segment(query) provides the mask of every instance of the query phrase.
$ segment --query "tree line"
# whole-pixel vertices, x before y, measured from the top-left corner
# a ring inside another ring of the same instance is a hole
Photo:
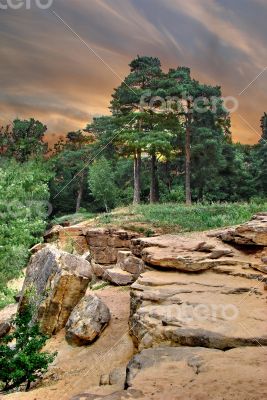
[[[59,140],[50,153],[44,139],[47,128],[40,122],[33,119],[23,121],[18,119],[14,121],[12,126],[2,127],[0,131],[0,152],[2,161],[12,158],[22,165],[33,160],[40,159],[50,175],[49,191],[54,213],[58,215],[78,211],[82,208],[92,211],[111,210],[114,206],[145,202],[185,202],[190,205],[192,201],[248,201],[254,197],[264,197],[267,193],[267,114],[263,115],[261,121],[262,137],[256,145],[244,145],[232,142],[230,114],[225,108],[220,87],[207,85],[192,78],[190,68],[180,67],[163,72],[159,58],[137,56],[130,64],[130,72],[123,82],[112,93],[110,105],[111,115],[95,118],[82,130],[67,133],[66,138]]]

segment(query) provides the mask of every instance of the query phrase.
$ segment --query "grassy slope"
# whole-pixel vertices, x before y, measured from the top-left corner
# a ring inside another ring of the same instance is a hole
[[[196,204],[189,207],[182,204],[162,204],[133,206],[117,209],[108,214],[101,214],[91,220],[92,225],[101,225],[117,226],[136,231],[150,235],[154,233],[173,233],[195,231],[201,231],[239,224],[248,220],[257,212],[267,211],[267,199],[266,202],[258,203],[225,203],[203,204]],[[66,216],[61,218],[61,223],[64,219],[72,221],[76,219],[72,216]],[[79,221],[88,219],[86,214],[82,217],[80,213]]]

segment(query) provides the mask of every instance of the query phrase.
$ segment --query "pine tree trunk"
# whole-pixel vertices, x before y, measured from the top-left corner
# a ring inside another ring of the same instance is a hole
[[[76,202],[76,213],[79,212],[81,205],[82,198],[83,194],[83,187],[84,177],[84,173],[81,173],[79,181],[79,185],[78,190]]]
[[[185,182],[186,198],[186,202],[187,206],[192,204],[191,193],[191,133],[190,128],[191,130],[190,124],[191,120],[191,116],[189,113],[186,129],[186,134],[185,155]]]
[[[151,159],[151,176],[150,195],[150,203],[155,203],[159,201],[158,179],[157,172],[157,164],[156,155],[154,154],[152,154]]]
[[[134,158],[134,194],[133,203],[136,204],[140,204],[141,198],[141,150],[137,150],[135,153]]]

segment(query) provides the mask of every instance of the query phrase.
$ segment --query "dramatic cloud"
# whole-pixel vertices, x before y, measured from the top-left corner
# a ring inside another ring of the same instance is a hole
[[[32,116],[41,120],[48,126],[48,131],[51,138],[75,129],[83,128],[94,115],[107,114],[112,91],[128,73],[128,64],[137,54],[161,57],[164,69],[181,65],[191,66],[193,76],[207,83],[221,85],[225,96],[235,96],[239,102],[239,108],[232,116],[232,127],[234,139],[246,143],[255,143],[260,135],[259,119],[267,107],[267,95],[264,88],[267,81],[265,42],[267,38],[266,24],[267,16],[267,6],[264,0],[187,0],[54,0],[51,8],[46,10],[37,9],[36,2],[32,0],[30,11],[23,7],[18,10],[0,10],[0,32],[1,42],[0,53],[1,67],[0,121],[7,123],[15,117],[27,118]],[[0,0],[0,4],[6,3]]]

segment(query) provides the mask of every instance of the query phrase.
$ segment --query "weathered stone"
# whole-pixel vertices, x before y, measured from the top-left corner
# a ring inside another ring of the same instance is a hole
[[[116,285],[121,286],[125,286],[133,283],[135,279],[134,276],[126,271],[122,270],[121,268],[115,267],[116,268],[108,269],[106,270],[104,275],[103,278],[104,279]]]
[[[0,322],[0,338],[4,337],[10,330],[11,329],[11,325],[10,322]]]
[[[227,247],[218,246],[214,241],[210,243],[204,242],[200,240],[174,235],[163,235],[158,237],[146,238],[141,238],[132,240],[132,252],[136,255],[142,258],[143,261],[150,265],[166,268],[172,268],[184,271],[192,272],[205,270],[223,264],[236,264],[237,261],[233,258],[233,251]]]
[[[141,390],[130,389],[126,391],[124,390],[118,391],[114,393],[106,395],[99,395],[87,393],[82,393],[77,395],[71,398],[73,399],[70,400],[148,400],[148,397],[144,398]]]
[[[90,263],[82,258],[59,250],[50,246],[33,255],[28,266],[22,292],[22,296],[19,305],[20,310],[28,300],[28,292],[33,294],[35,302],[37,306],[37,313],[36,317],[40,324],[42,331],[48,334],[52,334],[57,332],[64,327],[72,310],[84,295],[88,285],[92,277],[92,272]]]
[[[131,251],[120,251],[118,252],[117,261],[117,267],[118,267],[136,276],[137,278],[145,269],[145,265],[143,261],[139,258],[133,255]]]
[[[126,250],[130,248],[131,243],[131,239],[136,238],[138,234],[129,232],[122,230],[111,229],[105,228],[89,228],[86,232],[87,243],[88,243],[92,256],[96,263],[103,264],[116,264],[118,251],[122,250]]]
[[[0,311],[0,338],[2,338],[4,336],[10,331],[11,327],[11,321],[12,319],[15,315],[17,311],[17,306],[16,304],[12,304],[7,306],[1,310]]]
[[[41,250],[47,246],[47,243],[39,243],[37,244],[30,249],[30,251],[33,255],[34,254]]]
[[[125,368],[114,368],[116,369],[112,370],[109,376],[109,384],[112,385],[118,385],[122,387],[124,387],[125,382],[126,378],[126,372]]]
[[[150,399],[161,400],[165,398],[172,400],[204,400],[208,398],[218,400],[237,400],[241,399],[252,400],[261,400],[267,396],[266,374],[267,362],[266,354],[267,348],[262,347],[256,348],[247,347],[230,350],[226,352],[198,347],[180,347],[176,348],[164,347],[144,350],[133,358],[127,368],[127,386],[132,389],[144,391],[142,399]]]
[[[258,213],[248,222],[238,226],[237,228],[233,229],[226,230],[218,234],[217,236],[224,241],[229,242],[233,242],[242,245],[250,245],[267,246],[267,213]]]
[[[84,297],[75,307],[71,313],[66,325],[66,338],[70,343],[78,345],[83,345],[92,343],[95,339],[99,337],[108,324],[111,318],[109,308],[96,296],[92,294]]]
[[[60,225],[54,225],[50,230],[45,233],[44,238],[45,242],[49,243],[53,243],[56,247],[62,250],[67,252],[76,254],[81,255],[88,251],[88,246],[86,238],[82,226],[77,225],[64,227]]]
[[[114,268],[115,265],[113,263],[112,265],[108,264],[97,264],[96,262],[92,261],[91,260],[92,269],[95,276],[99,278],[104,278],[105,274],[106,271]]]
[[[255,346],[267,344],[266,296],[263,290],[264,283],[250,278],[250,275],[236,276],[229,274],[225,271],[220,271],[219,276],[217,271],[210,270],[199,274],[191,274],[179,272],[151,271],[144,272],[132,286],[131,299],[131,311],[130,326],[134,341],[139,349],[154,347],[160,345],[181,346],[198,346],[222,349],[248,345]]]
[[[122,249],[109,247],[91,247],[90,249],[92,258],[93,258],[96,263],[101,264],[116,264],[117,260],[117,255],[119,251],[124,249]]]

